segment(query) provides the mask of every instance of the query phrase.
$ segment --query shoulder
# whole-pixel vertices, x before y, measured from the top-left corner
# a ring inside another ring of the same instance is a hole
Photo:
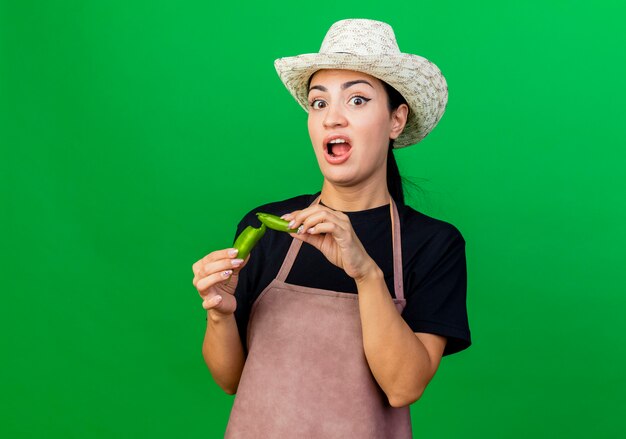
[[[453,244],[465,246],[465,240],[460,230],[454,224],[425,214],[407,205],[398,206],[401,224],[402,238],[403,243],[408,242],[414,245],[433,247],[445,248]]]

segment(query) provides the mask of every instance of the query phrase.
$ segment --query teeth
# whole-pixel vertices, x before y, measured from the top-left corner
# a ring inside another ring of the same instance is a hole
[[[346,143],[346,140],[344,139],[336,139],[332,140],[328,143],[333,144],[342,143]]]

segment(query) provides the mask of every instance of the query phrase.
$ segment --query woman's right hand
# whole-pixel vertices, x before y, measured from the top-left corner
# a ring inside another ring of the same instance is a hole
[[[211,313],[221,317],[233,314],[237,306],[234,294],[238,279],[238,273],[245,265],[249,257],[244,260],[236,258],[237,250],[233,248],[213,251],[192,265],[193,273],[194,273],[193,284],[203,300],[202,306]]]

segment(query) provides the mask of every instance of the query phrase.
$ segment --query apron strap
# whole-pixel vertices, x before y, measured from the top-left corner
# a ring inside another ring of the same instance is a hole
[[[391,199],[390,205],[391,214],[393,258],[394,274],[394,286],[396,299],[404,300],[403,279],[403,268],[401,242],[401,232],[400,221],[397,207],[392,197]]]
[[[281,282],[285,282],[288,275],[292,267],[296,257],[303,242],[292,237],[292,241],[286,256],[284,260],[276,278]]]
[[[400,222],[397,207],[392,197],[390,203],[390,209],[392,229],[393,262],[394,270],[394,291],[396,299],[404,300],[403,281],[402,252],[401,247],[401,241]],[[285,258],[277,275],[277,281],[285,282],[288,275],[295,261],[297,255],[303,242],[292,237],[292,242]],[[311,206],[319,202],[321,194],[311,204]]]

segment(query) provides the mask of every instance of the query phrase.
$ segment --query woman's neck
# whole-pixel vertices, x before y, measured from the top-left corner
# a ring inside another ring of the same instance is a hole
[[[370,180],[370,184],[366,184],[353,187],[347,187],[337,186],[325,180],[321,192],[321,202],[326,206],[333,209],[345,212],[365,210],[385,205],[390,203],[390,194],[385,184],[379,184]]]

